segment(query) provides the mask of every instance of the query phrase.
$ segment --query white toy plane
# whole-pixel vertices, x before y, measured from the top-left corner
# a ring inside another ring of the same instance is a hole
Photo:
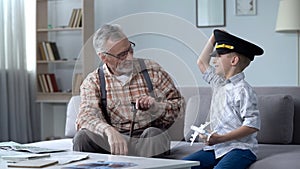
[[[209,122],[205,122],[205,123],[200,125],[200,127],[198,127],[193,125],[192,124],[191,129],[195,131],[194,132],[191,136],[193,137],[190,139],[191,143],[190,145],[191,147],[193,143],[199,134],[210,135],[210,133],[209,133],[204,129],[211,123]]]

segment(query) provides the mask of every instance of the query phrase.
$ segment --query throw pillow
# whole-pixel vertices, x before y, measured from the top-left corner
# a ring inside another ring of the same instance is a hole
[[[283,144],[287,144],[292,141],[293,133],[293,128],[294,106],[294,101],[291,95],[277,94],[279,95],[264,95],[258,96],[258,107],[260,111],[261,121],[261,128],[258,133],[257,138],[259,143]]]

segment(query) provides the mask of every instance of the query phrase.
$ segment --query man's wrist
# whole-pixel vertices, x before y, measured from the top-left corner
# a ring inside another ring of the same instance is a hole
[[[103,129],[103,134],[106,136],[108,136],[108,133],[109,135],[114,128],[112,126],[108,126]]]

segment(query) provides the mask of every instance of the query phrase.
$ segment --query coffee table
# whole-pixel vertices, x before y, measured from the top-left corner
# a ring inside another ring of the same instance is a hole
[[[69,155],[73,155],[88,154],[89,158],[88,159],[63,165],[56,164],[51,166],[45,167],[47,169],[56,169],[68,166],[73,166],[79,164],[94,162],[101,161],[125,162],[130,162],[138,165],[132,167],[128,167],[128,169],[188,169],[192,167],[193,166],[199,165],[199,161],[191,161],[179,160],[171,159],[151,158],[139,157],[131,156],[109,155],[106,154],[88,153],[69,151],[67,152],[52,153],[51,156],[56,157],[54,156]],[[9,167],[8,169],[13,169],[13,167]]]

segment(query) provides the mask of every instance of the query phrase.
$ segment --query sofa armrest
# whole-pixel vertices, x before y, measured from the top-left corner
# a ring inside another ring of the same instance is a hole
[[[75,123],[77,115],[79,111],[79,107],[81,99],[80,96],[73,96],[70,100],[67,107],[66,123],[65,128],[65,136],[68,137],[74,137],[74,136],[76,132]]]

